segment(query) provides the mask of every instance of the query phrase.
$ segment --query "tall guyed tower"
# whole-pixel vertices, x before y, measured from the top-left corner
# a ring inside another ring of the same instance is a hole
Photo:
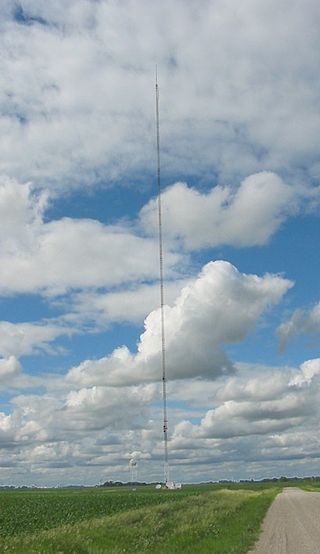
[[[161,183],[160,160],[160,134],[159,111],[159,89],[157,75],[157,67],[156,70],[156,127],[157,149],[157,174],[158,196],[158,226],[159,248],[159,260],[160,282],[160,303],[161,325],[161,357],[162,379],[163,414],[163,432],[164,454],[164,485],[167,486],[170,480],[169,475],[168,448],[168,424],[167,413],[166,360],[165,322],[164,303],[164,283],[163,260],[163,243],[162,222]]]

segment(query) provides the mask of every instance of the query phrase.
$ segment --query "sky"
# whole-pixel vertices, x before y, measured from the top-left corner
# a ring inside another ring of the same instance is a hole
[[[168,444],[171,479],[183,482],[320,474],[320,340],[319,256],[320,156],[320,6],[316,0],[189,0],[134,0],[2,0],[0,12],[0,485],[94,485],[107,480],[130,480],[130,460],[134,460],[139,481],[163,480],[161,354],[155,112],[155,67],[157,63],[160,95],[160,131],[163,221],[168,405]]]

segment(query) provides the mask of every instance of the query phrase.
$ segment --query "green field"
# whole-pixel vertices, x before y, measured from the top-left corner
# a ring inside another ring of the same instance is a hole
[[[135,491],[128,488],[112,489],[108,488],[51,490],[9,490],[0,492],[1,509],[0,516],[0,552],[33,553],[63,553],[67,554],[96,553],[193,553],[239,554],[246,553],[257,537],[262,520],[268,507],[283,485],[275,483],[250,484],[225,486],[209,485],[186,486],[180,491],[158,491],[150,487],[138,487]],[[304,487],[319,487],[319,483],[306,483]]]

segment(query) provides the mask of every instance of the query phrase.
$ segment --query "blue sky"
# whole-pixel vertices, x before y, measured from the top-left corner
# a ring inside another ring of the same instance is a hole
[[[109,479],[129,479],[129,460],[136,460],[140,480],[162,479],[161,367],[158,262],[154,69],[157,62],[160,87],[161,164],[162,171],[169,418],[169,453],[172,478],[185,481],[319,473],[320,439],[318,430],[320,381],[319,335],[320,325],[318,240],[319,236],[319,35],[316,23],[320,8],[314,0],[290,2],[222,1],[115,2],[84,0],[49,4],[41,0],[5,1],[0,9],[1,42],[0,189],[0,453],[1,483],[51,485],[75,482],[93,484]]]

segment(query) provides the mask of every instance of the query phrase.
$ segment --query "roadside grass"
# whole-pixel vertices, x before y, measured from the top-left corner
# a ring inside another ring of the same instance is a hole
[[[101,554],[107,552],[111,554],[130,553],[167,554],[202,554],[206,553],[225,554],[246,554],[257,538],[262,521],[267,509],[279,491],[279,487],[270,487],[262,490],[239,489],[232,490],[228,489],[204,490],[199,487],[191,487],[181,494],[177,492],[172,494],[165,491],[157,497],[154,492],[146,492],[145,497],[149,496],[150,504],[141,507],[133,506],[129,509],[67,525],[62,525],[36,533],[12,536],[6,540],[0,540],[0,552],[23,554],[31,553],[37,554]],[[109,496],[115,500],[119,493],[116,492]]]
[[[315,492],[320,492],[320,480],[310,480],[302,482],[302,484],[298,485],[301,488],[306,491]]]

